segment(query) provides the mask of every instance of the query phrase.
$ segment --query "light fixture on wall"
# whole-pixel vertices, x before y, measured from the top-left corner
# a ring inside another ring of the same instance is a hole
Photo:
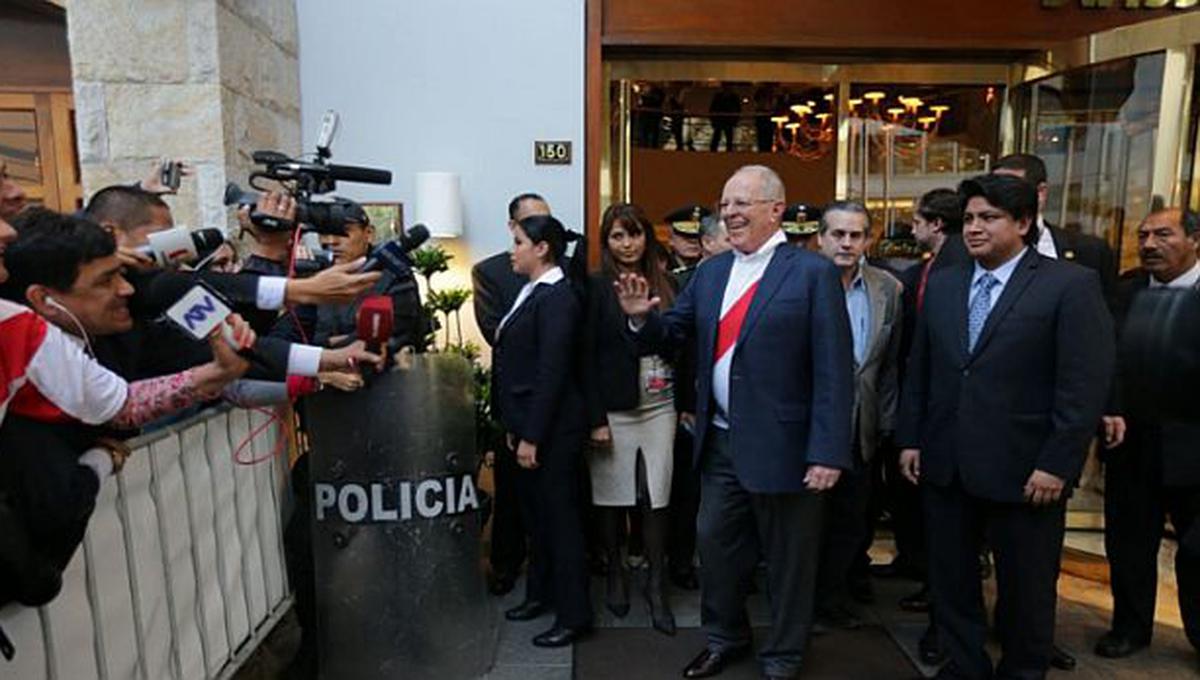
[[[415,222],[425,224],[434,238],[455,238],[463,235],[463,216],[460,178],[458,174],[449,172],[420,172],[416,174],[415,191],[415,199],[416,203]]]

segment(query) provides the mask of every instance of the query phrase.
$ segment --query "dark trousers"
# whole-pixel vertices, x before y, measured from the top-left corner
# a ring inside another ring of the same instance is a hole
[[[294,606],[301,632],[301,640],[298,654],[298,666],[304,670],[303,677],[316,677],[318,643],[317,636],[316,589],[314,547],[312,533],[312,487],[310,481],[310,466],[311,454],[306,453],[297,458],[291,469],[291,483],[294,505],[292,513],[284,529],[283,541],[286,567],[289,583],[293,590]]]
[[[883,505],[890,512],[898,560],[906,567],[914,568],[923,576],[926,569],[926,554],[925,531],[919,487],[905,479],[899,469],[899,449],[893,446],[879,448],[878,454],[873,462],[877,472],[876,482],[881,490]]]
[[[726,141],[726,151],[733,151],[734,131],[737,123],[736,119],[729,117],[715,117],[711,119],[712,123],[713,135],[710,142],[710,151],[717,151],[720,143],[721,137],[724,136]]]
[[[693,463],[693,435],[681,427],[677,427],[673,453],[674,458],[670,505],[670,525],[668,537],[668,559],[673,573],[688,572],[693,567],[696,547],[696,525],[700,502],[700,474]]]
[[[752,494],[741,485],[732,464],[728,433],[713,427],[706,442],[701,475],[701,501],[697,525],[701,567],[701,593],[702,623],[711,650],[726,651],[751,644],[751,631],[745,606],[746,590],[760,556],[766,560],[772,626],[768,636],[759,649],[759,659],[765,673],[788,676],[798,673],[806,645],[813,614],[819,541],[824,510],[824,498],[815,493],[775,494]]]
[[[516,462],[515,454],[502,443],[497,448],[493,470],[494,488],[490,552],[490,564],[494,574],[513,577],[519,573],[527,553],[527,535],[522,518],[516,478],[520,469]]]
[[[950,660],[949,677],[978,678],[1044,678],[1052,655],[1058,575],[1065,523],[1065,502],[1039,509],[1024,503],[998,503],[967,495],[956,481],[946,488],[922,483],[922,494],[928,531],[929,559],[929,579],[939,641]],[[995,622],[1003,654],[995,671],[984,647],[987,639],[987,621],[978,561],[980,535],[985,535],[994,554],[998,593]]]
[[[579,505],[579,469],[584,436],[581,432],[571,435],[557,434],[539,447],[538,456],[539,467],[533,470],[519,469],[516,477],[523,518],[531,538],[531,551],[527,576],[526,599],[551,604],[555,609],[557,626],[579,627],[591,624],[592,618],[584,553],[584,543]]]
[[[855,575],[861,576],[861,559],[865,554],[864,544],[868,533],[868,508],[871,497],[871,478],[865,466],[859,465],[855,470],[844,471],[833,489],[827,492],[824,526],[822,530],[821,551],[817,583],[817,610],[827,610],[849,605],[849,578]],[[855,456],[859,455],[856,445]]]
[[[1193,646],[1200,650],[1200,521],[1200,486],[1174,487],[1162,485],[1161,458],[1154,451],[1125,447],[1108,453],[1106,458],[1105,513],[1105,545],[1111,571],[1111,586],[1114,598],[1113,631],[1147,643],[1152,637],[1157,590],[1158,557],[1165,521],[1169,517],[1180,542],[1176,555],[1175,569],[1180,609],[1186,633]]]

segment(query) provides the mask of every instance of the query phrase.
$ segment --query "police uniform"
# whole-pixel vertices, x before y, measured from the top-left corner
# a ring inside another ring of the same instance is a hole
[[[801,203],[788,205],[782,217],[781,227],[789,243],[803,248],[816,249],[814,236],[819,232],[819,222],[822,212],[820,208]]]
[[[664,221],[668,224],[675,235],[699,241],[700,237],[700,220],[713,214],[711,210],[699,204],[690,204],[670,212],[664,217]],[[669,263],[671,274],[677,278],[682,274],[695,267],[699,261],[699,257],[694,261],[690,261],[680,258],[673,250],[670,255]]]

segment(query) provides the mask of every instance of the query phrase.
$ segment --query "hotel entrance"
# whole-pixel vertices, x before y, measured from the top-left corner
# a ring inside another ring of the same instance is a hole
[[[1003,154],[1019,151],[1039,155],[1047,164],[1050,191],[1045,220],[1064,229],[1102,238],[1112,248],[1120,273],[1137,266],[1136,229],[1142,218],[1155,207],[1200,205],[1200,193],[1194,190],[1197,136],[1196,43],[1200,41],[1200,16],[1194,13],[1100,12],[1071,13],[1071,23],[1124,21],[1122,26],[1031,45],[1028,35],[993,33],[986,51],[953,46],[938,50],[881,47],[873,58],[853,46],[716,48],[614,45],[603,50],[600,136],[594,206],[627,200],[640,204],[654,220],[683,205],[714,203],[726,178],[736,168],[753,162],[774,168],[785,181],[789,202],[819,206],[837,198],[863,201],[873,217],[872,261],[899,271],[920,262],[924,254],[911,235],[913,203],[928,190],[955,187],[962,179],[988,171]],[[1094,453],[1069,507],[1067,546],[1082,555],[1102,555],[1104,475]],[[1043,32],[1061,9],[1030,2],[1013,12],[1035,12]]]

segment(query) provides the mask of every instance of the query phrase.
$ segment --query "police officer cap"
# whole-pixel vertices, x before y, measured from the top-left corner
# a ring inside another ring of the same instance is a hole
[[[663,220],[669,224],[674,232],[684,236],[698,237],[700,233],[700,220],[712,214],[711,210],[699,204],[691,204],[668,213]]]
[[[818,222],[822,213],[820,208],[801,203],[788,205],[783,214],[781,225],[783,231],[787,234],[793,236],[805,236],[817,233],[819,229]]]

